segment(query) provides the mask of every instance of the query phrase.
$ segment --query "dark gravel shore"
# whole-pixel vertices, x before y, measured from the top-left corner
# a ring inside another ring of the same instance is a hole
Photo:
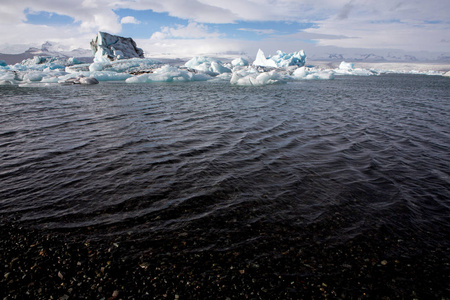
[[[233,233],[205,233],[203,229],[166,233],[156,233],[152,236],[129,233],[114,235],[88,228],[81,231],[66,232],[25,228],[14,224],[2,224],[0,245],[1,271],[0,292],[3,299],[225,299],[405,299],[450,299],[449,249],[444,246],[427,246],[426,241],[401,240],[392,229],[384,227],[374,229],[345,241],[332,243],[325,238],[329,230],[316,225],[306,228],[302,234],[293,232],[294,228],[277,224],[255,223]]]

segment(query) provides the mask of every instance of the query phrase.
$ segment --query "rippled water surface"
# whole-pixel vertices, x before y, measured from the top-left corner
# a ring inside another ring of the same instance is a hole
[[[299,231],[326,223],[332,228],[321,238],[330,243],[341,243],[370,229],[385,226],[396,229],[405,238],[422,239],[426,244],[448,244],[450,223],[450,80],[442,77],[406,75],[383,75],[371,77],[340,77],[330,81],[311,81],[254,88],[230,86],[227,82],[205,82],[133,85],[120,83],[102,83],[96,86],[54,86],[34,88],[2,87],[0,92],[0,216],[3,224],[12,221],[29,226],[66,230],[97,229],[96,234],[119,235],[130,233],[181,232],[218,235],[237,234],[248,226],[261,222],[286,225]],[[235,247],[226,241],[210,240],[207,246],[211,248]],[[253,243],[255,236],[244,235],[234,238],[234,243]]]

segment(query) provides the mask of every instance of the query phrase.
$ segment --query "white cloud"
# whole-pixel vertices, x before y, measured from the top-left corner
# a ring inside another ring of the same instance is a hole
[[[174,27],[162,27],[160,32],[156,32],[152,35],[151,39],[169,39],[173,38],[180,39],[192,39],[215,38],[219,38],[222,34],[215,32],[211,32],[208,26],[194,22],[189,22],[187,26],[181,25],[177,25]]]
[[[317,37],[318,45],[351,48],[401,49],[413,51],[422,51],[427,50],[449,52],[449,48],[443,43],[438,42],[445,38],[450,38],[450,25],[447,21],[450,17],[450,1],[430,0],[426,2],[410,1],[405,3],[398,1],[380,1],[370,6],[366,6],[360,1],[355,0],[344,5],[334,18],[332,17],[316,22],[316,26],[306,29],[304,33],[323,35]],[[339,36],[344,38],[335,38]]]
[[[277,32],[276,31],[272,29],[262,29],[244,28],[239,28],[238,30],[250,32],[253,32],[259,35],[273,34]]]
[[[448,42],[441,42],[450,40],[450,1],[446,0],[322,0],[193,0],[81,0],[69,2],[57,0],[0,0],[0,33],[2,37],[2,45],[33,43],[41,44],[47,40],[74,44],[86,47],[90,39],[100,30],[120,35],[123,24],[140,24],[132,14],[121,19],[116,13],[117,9],[148,10],[169,14],[189,21],[188,25],[163,25],[160,31],[153,34],[149,42],[157,42],[164,45],[159,48],[169,50],[170,45],[177,47],[185,47],[192,42],[202,40],[202,49],[214,51],[220,46],[227,50],[234,46],[238,52],[244,47],[253,47],[253,43],[226,39],[225,36],[201,23],[232,23],[238,21],[271,21],[306,22],[314,26],[297,35],[298,38],[314,38],[322,46],[373,48],[427,49],[448,52]],[[25,10],[36,12],[55,13],[73,18],[75,23],[57,27],[27,24]],[[293,44],[288,39],[293,37],[279,35],[280,46]],[[274,34],[275,31],[240,28],[262,34]],[[207,42],[216,43],[207,47]]]
[[[132,16],[126,16],[121,19],[121,24],[140,24],[141,22],[134,17]]]

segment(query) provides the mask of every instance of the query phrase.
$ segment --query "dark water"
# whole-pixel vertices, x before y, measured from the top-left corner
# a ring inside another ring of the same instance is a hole
[[[416,239],[427,245],[449,245],[450,209],[450,80],[442,77],[403,75],[385,75],[376,77],[342,77],[329,81],[311,81],[255,88],[231,86],[227,83],[211,82],[133,85],[118,83],[102,83],[96,86],[64,86],[33,88],[1,87],[0,94],[0,218],[3,225],[12,222],[32,227],[62,230],[92,230],[97,237],[136,234],[191,232],[207,237],[237,234],[232,242],[219,239],[206,241],[202,246],[211,249],[231,249],[237,245],[253,243],[258,237],[239,234],[240,230],[261,222],[295,228],[287,235],[298,234],[327,220],[333,225],[320,239],[330,244],[344,243],[368,230],[385,226],[394,230],[404,239]]]

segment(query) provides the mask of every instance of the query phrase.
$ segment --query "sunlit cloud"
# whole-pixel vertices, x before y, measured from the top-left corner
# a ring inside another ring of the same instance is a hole
[[[217,47],[223,47],[222,51],[240,51],[244,47],[248,47],[247,52],[253,51],[254,43],[268,44],[276,37],[279,47],[299,47],[304,42],[326,47],[381,49],[401,49],[407,51],[439,51],[449,53],[448,42],[450,38],[450,0],[413,0],[409,1],[397,0],[244,0],[165,0],[87,0],[67,2],[58,0],[0,0],[0,32],[2,39],[0,50],[19,44],[41,44],[47,40],[61,43],[71,47],[89,44],[89,40],[99,31],[104,31],[114,34],[130,36],[139,33],[139,40],[158,43],[168,51],[175,52],[181,50],[169,47],[180,47],[180,40],[202,40],[202,49],[217,51]],[[280,27],[271,27],[268,22],[279,22]],[[283,23],[291,26],[288,31],[281,28]],[[298,29],[295,34],[291,24],[298,25]],[[216,43],[208,47],[204,44],[208,42]]]
[[[271,29],[262,29],[244,28],[239,28],[238,30],[244,31],[253,32],[259,35],[267,35],[274,34],[278,31]]]
[[[141,22],[134,17],[132,16],[126,16],[121,19],[121,24],[140,24]]]

